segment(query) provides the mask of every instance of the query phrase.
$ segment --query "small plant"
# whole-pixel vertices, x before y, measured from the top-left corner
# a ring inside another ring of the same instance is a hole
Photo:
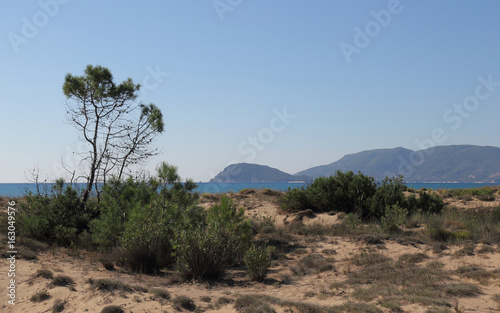
[[[260,296],[254,295],[244,295],[237,298],[234,304],[235,309],[239,312],[249,313],[253,312],[268,313],[275,313],[276,311],[265,302]]]
[[[320,254],[309,254],[299,261],[297,265],[291,267],[292,273],[298,276],[303,276],[309,274],[315,274],[323,272],[334,269],[333,261],[335,261],[331,258],[325,258]]]
[[[247,272],[251,280],[258,281],[263,281],[266,277],[268,270],[271,265],[271,254],[275,251],[274,247],[270,246],[266,248],[260,247],[256,247],[254,244],[247,252],[244,257],[244,262],[247,267]]]
[[[124,311],[120,306],[114,305],[110,305],[105,307],[101,310],[101,313],[124,313]]]
[[[310,298],[314,297],[316,296],[316,292],[314,291],[306,291],[304,294],[305,297]]]
[[[353,213],[349,213],[345,219],[344,222],[347,227],[351,229],[355,229],[359,226],[360,226],[362,222],[360,218],[357,215]]]
[[[156,288],[149,290],[149,292],[153,294],[152,295],[151,298],[154,300],[158,299],[163,300],[170,300],[171,296],[169,292],[167,290]]]
[[[202,301],[208,303],[210,303],[212,299],[211,298],[210,296],[203,296],[199,299]]]
[[[385,215],[381,217],[381,224],[382,228],[385,232],[392,233],[399,231],[399,227],[404,225],[406,223],[406,219],[408,214],[408,210],[397,205],[393,205],[391,206],[387,206],[385,210]]]
[[[410,263],[414,264],[423,262],[424,260],[429,259],[429,258],[430,257],[423,253],[418,253],[414,254],[404,254],[399,257],[399,261],[405,263]]]
[[[51,298],[51,295],[45,290],[41,290],[43,291],[40,291],[31,296],[30,300],[33,302],[41,302],[47,300]]]
[[[56,286],[70,286],[74,284],[74,280],[70,277],[66,275],[58,275],[53,278],[52,283]]]
[[[36,272],[35,277],[41,277],[47,279],[52,279],[53,277],[53,272],[47,269],[40,269]]]
[[[230,298],[224,297],[220,297],[216,302],[216,307],[220,308],[221,307],[223,306],[234,302],[234,300]]]
[[[178,309],[181,308],[191,311],[195,310],[196,308],[196,304],[195,306],[194,300],[186,296],[181,295],[176,297],[172,300],[173,305]]]
[[[54,313],[58,313],[63,311],[65,307],[66,303],[66,301],[59,299],[56,299],[52,308],[52,312]]]

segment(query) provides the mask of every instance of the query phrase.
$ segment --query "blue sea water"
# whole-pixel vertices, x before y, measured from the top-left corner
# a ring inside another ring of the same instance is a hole
[[[285,191],[289,188],[299,188],[307,185],[304,183],[198,183],[197,192],[202,193],[220,193],[237,192],[243,189],[268,189],[280,191]],[[452,189],[475,188],[498,185],[493,183],[407,183],[406,185],[417,190],[423,188],[436,190],[437,189]],[[28,183],[21,183],[17,184],[7,183],[0,183],[0,196],[10,198],[18,198],[23,196],[30,191],[35,193],[37,192],[37,188],[36,184]],[[41,189],[50,190],[52,184],[41,184]],[[79,186],[83,188],[85,184],[79,184]]]

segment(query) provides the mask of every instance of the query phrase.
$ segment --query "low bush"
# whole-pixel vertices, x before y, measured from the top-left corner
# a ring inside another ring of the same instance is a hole
[[[192,311],[196,309],[196,306],[194,300],[186,296],[182,295],[176,297],[172,300],[172,304],[178,309],[182,308],[187,310]]]
[[[111,279],[96,279],[98,280],[89,279],[88,283],[90,284],[92,288],[99,289],[97,290],[111,292],[116,290],[127,291],[131,291],[133,290],[131,286],[124,283],[120,281]]]
[[[40,269],[35,273],[35,277],[41,277],[47,279],[51,279],[55,276],[53,276],[53,272],[47,269]]]
[[[66,301],[59,299],[58,299],[54,301],[54,304],[52,308],[52,313],[58,313],[64,311],[65,307],[67,303]]]
[[[39,240],[48,243],[55,243],[64,246],[68,246],[79,243],[78,235],[87,229],[92,216],[96,209],[91,200],[85,207],[81,201],[79,191],[70,185],[67,185],[61,178],[54,183],[51,191],[44,194],[27,193],[25,201],[21,202],[18,216],[19,230],[23,237],[27,237]]]
[[[74,285],[74,280],[70,277],[66,275],[58,275],[54,277],[53,276],[52,284],[56,286],[69,286]]]
[[[177,268],[182,277],[186,279],[214,279],[222,276],[226,268],[237,260],[243,258],[245,251],[249,248],[250,242],[253,236],[250,221],[245,217],[243,209],[237,209],[227,197],[223,197],[220,204],[215,205],[208,210],[207,215],[207,225],[197,225],[181,230],[176,234],[175,243],[175,251],[177,259]]]
[[[262,247],[257,247],[254,245],[247,251],[245,255],[243,260],[247,268],[247,272],[251,280],[260,281],[264,281],[267,275],[268,270],[271,265],[271,256],[275,249],[274,247],[270,246],[266,248]]]
[[[51,295],[45,290],[41,290],[43,291],[40,291],[31,296],[30,299],[33,302],[42,302],[47,300],[51,298]]]
[[[163,289],[154,288],[148,291],[152,294],[152,299],[169,300],[171,299],[171,295],[170,294],[167,290]]]
[[[245,295],[237,298],[234,304],[235,309],[239,312],[246,313],[275,313],[276,311],[264,300],[261,297],[253,295]]]
[[[387,209],[396,206],[406,211],[406,215],[412,215],[418,213],[440,213],[444,207],[442,199],[437,195],[430,192],[420,191],[418,197],[412,194],[406,198],[404,191],[408,189],[403,183],[402,176],[387,178],[377,184],[373,177],[369,177],[360,173],[356,175],[352,172],[341,173],[339,170],[335,176],[317,178],[309,186],[298,189],[290,189],[280,200],[283,210],[291,212],[296,212],[310,209],[315,212],[329,212],[334,211],[346,213],[357,213],[364,220],[374,219],[378,220],[385,216]],[[392,221],[387,224],[390,230],[395,230]]]
[[[101,310],[101,313],[122,313],[126,312],[119,306],[115,305],[109,305],[105,307]]]
[[[298,276],[302,276],[310,274],[316,274],[330,270],[334,270],[334,262],[333,258],[326,258],[319,254],[309,254],[303,258],[295,265],[290,268],[293,274]]]

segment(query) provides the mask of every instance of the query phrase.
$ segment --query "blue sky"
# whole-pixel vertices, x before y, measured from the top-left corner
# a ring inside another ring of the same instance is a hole
[[[26,173],[35,167],[41,168],[41,175],[53,179],[60,174],[59,162],[75,163],[72,152],[86,148],[79,143],[79,133],[66,122],[62,86],[66,74],[82,75],[87,64],[108,66],[117,82],[130,77],[136,82],[149,86],[141,95],[142,101],[155,103],[163,111],[166,130],[154,144],[164,151],[144,166],[151,172],[159,162],[166,161],[179,167],[180,176],[206,182],[230,163],[245,162],[269,165],[290,173],[333,162],[347,154],[369,149],[403,147],[415,150],[430,145],[470,144],[500,146],[500,37],[500,1],[431,1],[389,0],[377,1],[285,0],[150,1],[42,0],[38,1],[9,1],[1,4],[0,16],[1,124],[0,182],[26,182]]]

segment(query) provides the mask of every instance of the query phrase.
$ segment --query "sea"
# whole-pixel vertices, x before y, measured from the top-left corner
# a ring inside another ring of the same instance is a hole
[[[222,183],[215,183],[199,182],[196,191],[201,194],[205,193],[216,194],[221,193],[238,192],[244,189],[254,189],[258,190],[263,189],[269,189],[279,191],[285,191],[289,189],[305,187],[306,183]],[[422,188],[437,190],[438,189],[458,189],[479,188],[487,186],[493,186],[500,185],[497,183],[405,183],[408,187],[418,190]],[[31,183],[0,183],[0,196],[8,198],[20,198],[27,194],[28,192],[37,193],[37,184]],[[53,185],[54,184],[46,183],[38,186],[41,190],[50,190]],[[85,184],[77,184],[77,187],[84,188]]]

